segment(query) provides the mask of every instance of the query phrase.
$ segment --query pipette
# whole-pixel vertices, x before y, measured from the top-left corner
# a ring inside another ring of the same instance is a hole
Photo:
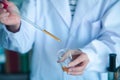
[[[25,16],[21,16],[21,18],[27,22],[32,25],[39,30],[40,30],[51,37],[52,38],[59,42],[62,41],[60,39],[51,33],[44,29],[40,29],[42,28],[37,24],[36,24],[26,17]],[[0,0],[0,4],[1,2],[3,4],[3,8],[7,9],[8,5],[2,0]]]
[[[40,30],[51,37],[60,42],[61,40],[57,37],[51,33],[44,29],[41,29],[41,27],[33,22],[31,20],[24,16],[21,16],[22,19],[26,21],[30,24],[32,25],[36,28]]]

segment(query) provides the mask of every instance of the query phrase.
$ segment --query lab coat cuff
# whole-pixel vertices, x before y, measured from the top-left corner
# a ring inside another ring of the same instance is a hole
[[[97,54],[95,54],[95,53],[92,49],[88,48],[86,49],[82,48],[84,49],[79,49],[86,54],[87,54],[88,58],[89,58],[89,62],[86,68],[84,69],[89,70],[91,70],[93,65],[95,64],[97,59],[96,60],[97,56],[96,58]]]
[[[108,54],[107,54],[109,51],[108,47],[100,41],[96,40],[94,40],[94,41],[90,43],[90,44],[85,47],[81,49],[80,50],[85,53],[86,53],[89,59],[89,62],[86,68],[86,70],[91,71],[102,72],[106,72],[108,64],[108,60],[107,62],[108,58]],[[103,47],[105,48],[102,48]]]
[[[4,24],[3,26],[2,26],[4,30],[7,34],[9,36],[17,36],[21,33],[23,28],[22,28],[21,24],[19,30],[16,32],[15,33],[8,30]]]
[[[16,33],[11,32],[7,29],[5,25],[2,26],[5,32],[8,36],[9,37],[15,37],[13,38],[17,37],[18,38],[19,36],[20,38],[24,30],[27,30],[24,28],[27,28],[23,26],[25,26],[24,23],[25,25],[25,21],[21,19],[21,22],[19,31],[15,32]],[[27,26],[27,25],[26,24],[26,26]]]

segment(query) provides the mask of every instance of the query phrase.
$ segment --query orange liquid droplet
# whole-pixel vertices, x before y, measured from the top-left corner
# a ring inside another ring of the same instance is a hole
[[[69,70],[67,69],[70,69],[66,67],[62,67],[62,70],[68,73]]]

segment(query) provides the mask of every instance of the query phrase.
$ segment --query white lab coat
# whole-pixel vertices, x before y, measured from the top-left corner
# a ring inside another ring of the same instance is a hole
[[[31,72],[31,80],[83,80],[107,80],[107,74],[105,73],[106,69],[108,66],[108,57],[109,53],[113,53],[111,52],[118,53],[115,45],[119,46],[119,30],[118,32],[112,27],[116,27],[120,26],[120,20],[117,19],[120,17],[117,17],[109,16],[114,10],[113,14],[120,16],[119,14],[120,2],[119,0],[78,0],[78,2],[73,20],[72,21],[69,5],[68,0],[28,0],[30,1],[25,0],[25,3],[23,3],[23,7],[24,6],[21,10],[23,14],[24,15],[29,18],[43,29],[45,29],[61,39],[63,41],[59,42],[58,42],[52,38],[28,23],[25,20],[21,19],[21,27],[19,32],[15,33],[14,33],[7,31],[5,27],[2,27],[0,40],[2,46],[9,49],[18,51],[22,53],[29,51],[32,47],[33,49],[32,61]],[[83,74],[79,76],[72,76],[68,75],[62,71],[61,67],[57,62],[57,51],[64,48],[75,49],[80,49],[87,54],[90,60],[90,62],[87,66]],[[112,18],[114,22],[110,22],[111,18],[112,17]],[[115,6],[113,9],[111,7]],[[114,21],[115,19],[117,22]]]

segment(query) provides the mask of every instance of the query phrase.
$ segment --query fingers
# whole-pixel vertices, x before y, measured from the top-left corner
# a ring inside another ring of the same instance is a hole
[[[88,60],[88,59],[87,55],[81,52],[79,54],[81,55],[79,55],[71,62],[70,62],[68,66],[71,67],[73,67],[81,63],[86,60]]]
[[[86,67],[89,61],[88,57],[85,53],[81,53],[80,55],[71,62],[70,62],[68,66],[69,66],[69,70],[68,74],[75,75],[81,75],[84,71],[84,70]]]
[[[7,14],[4,14],[2,18],[0,18],[0,22],[4,24],[5,24],[6,20],[7,21],[9,13],[5,13]]]
[[[69,68],[69,70],[68,74],[75,75],[79,75],[83,74],[84,70],[88,63],[87,61],[85,62],[84,62],[80,65],[76,67],[73,67]]]
[[[9,13],[7,12],[5,13],[0,14],[0,21],[3,17],[4,18],[9,16]]]
[[[70,72],[82,72],[84,70],[88,63],[86,60],[85,62],[84,62],[80,65],[79,66],[71,67],[69,69]]]
[[[0,9],[0,22],[3,23],[4,23],[5,19],[9,16],[9,13],[4,9]]]

